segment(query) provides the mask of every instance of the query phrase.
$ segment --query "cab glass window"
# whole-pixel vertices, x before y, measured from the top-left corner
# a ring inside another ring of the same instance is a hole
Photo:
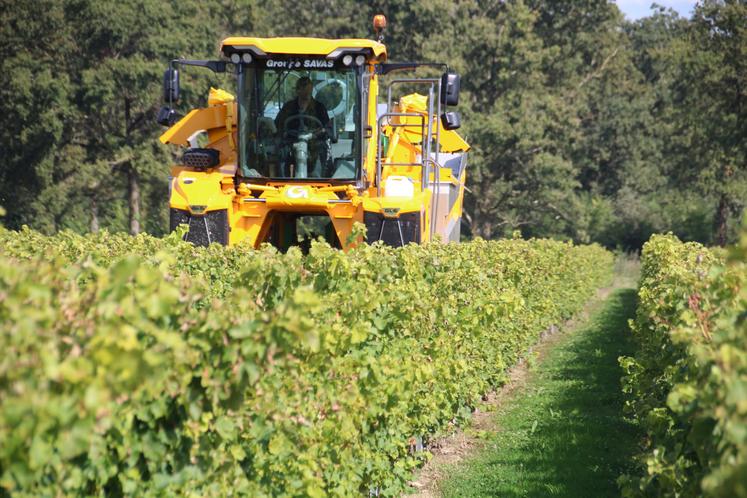
[[[242,177],[260,179],[304,179],[355,180],[360,166],[359,76],[354,68],[338,67],[335,62],[320,60],[261,61],[261,65],[245,65],[239,75],[239,160]]]

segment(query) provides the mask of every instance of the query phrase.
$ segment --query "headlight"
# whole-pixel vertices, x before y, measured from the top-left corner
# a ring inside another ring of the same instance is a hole
[[[365,60],[365,56],[363,55],[358,55],[355,60],[356,64],[356,65],[361,66],[364,64]]]
[[[249,53],[245,53],[242,55],[242,59],[244,63],[248,63],[247,64],[252,62],[252,55]]]
[[[343,57],[342,61],[345,66],[349,66],[352,63],[353,59],[352,55],[348,54]]]
[[[241,56],[237,53],[233,53],[230,57],[231,62],[235,64],[239,64],[241,60]]]

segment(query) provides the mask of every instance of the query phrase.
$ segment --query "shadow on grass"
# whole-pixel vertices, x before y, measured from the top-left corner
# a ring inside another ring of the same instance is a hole
[[[489,443],[484,454],[457,471],[442,488],[446,496],[542,497],[546,496],[589,497],[619,496],[615,479],[628,469],[637,439],[636,429],[624,420],[622,414],[623,400],[620,385],[621,370],[616,358],[632,353],[627,321],[635,311],[635,290],[625,289],[614,292],[592,316],[588,323],[555,346],[534,372],[526,387],[502,407],[497,420],[499,431]]]

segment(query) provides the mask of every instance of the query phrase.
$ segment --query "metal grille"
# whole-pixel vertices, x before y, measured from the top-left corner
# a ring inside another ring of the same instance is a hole
[[[400,247],[409,243],[420,243],[420,226],[421,221],[419,212],[404,213],[400,214],[398,218],[386,218],[381,213],[365,212],[364,216],[364,220],[367,230],[366,242],[371,243],[381,240],[387,245],[394,247]]]
[[[192,167],[198,169],[205,169],[216,166],[220,163],[220,155],[218,150],[206,148],[191,148],[184,152],[182,159],[182,163],[186,166]]]
[[[203,215],[193,215],[186,211],[175,209],[170,209],[170,230],[173,231],[181,224],[185,224],[189,226],[189,231],[185,236],[185,240],[199,246],[207,246],[211,243],[219,243],[224,245],[228,245],[228,237],[229,231],[227,210],[222,210],[209,212]]]

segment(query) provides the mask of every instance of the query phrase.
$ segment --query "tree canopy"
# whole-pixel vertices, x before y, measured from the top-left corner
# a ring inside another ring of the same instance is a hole
[[[747,199],[747,4],[737,0],[701,0],[690,20],[657,6],[650,16],[635,22],[626,21],[614,3],[603,0],[489,0],[429,1],[283,0],[222,2],[130,0],[95,2],[88,0],[3,1],[0,30],[0,205],[6,209],[5,224],[14,229],[26,224],[46,233],[68,228],[80,232],[101,229],[162,234],[167,228],[170,151],[156,141],[161,130],[153,118],[160,104],[162,71],[174,57],[215,57],[220,39],[229,35],[347,37],[371,37],[371,16],[383,12],[390,20],[386,38],[391,60],[442,60],[462,74],[461,109],[466,137],[472,146],[463,232],[468,236],[503,237],[519,230],[526,236],[552,237],[636,249],[654,232],[673,231],[683,239],[722,244],[733,238]],[[187,73],[184,83],[185,106],[203,103],[213,76]]]

